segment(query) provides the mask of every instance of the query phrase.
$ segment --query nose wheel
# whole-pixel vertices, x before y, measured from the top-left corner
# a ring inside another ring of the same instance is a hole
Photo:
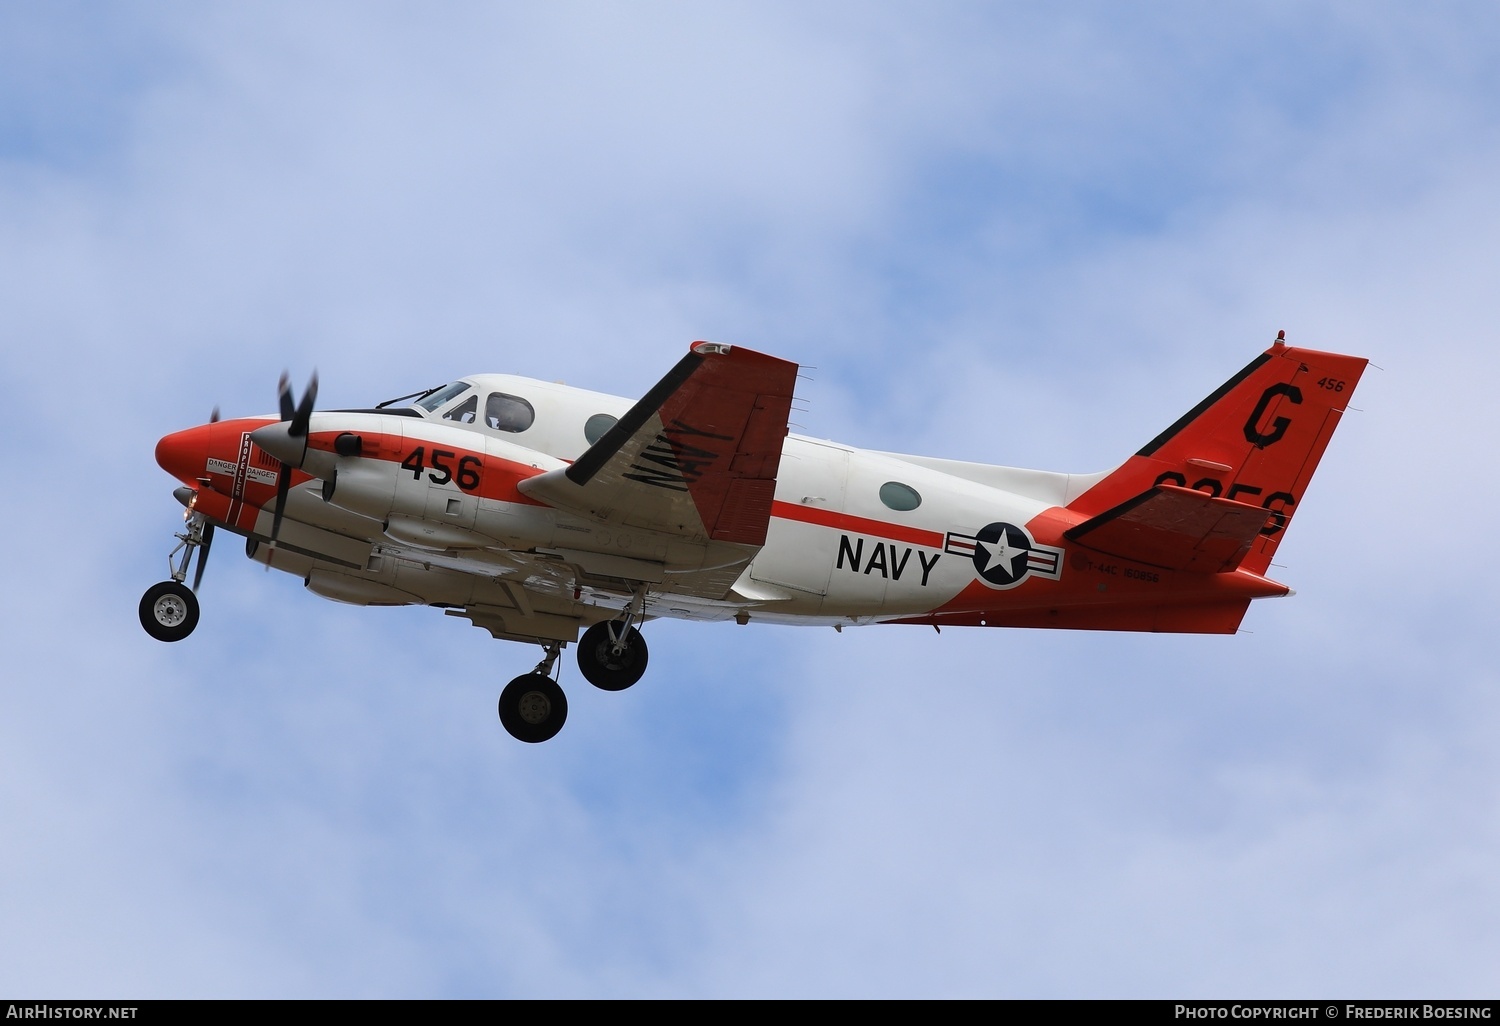
[[[143,596],[139,605],[139,621],[150,636],[164,642],[176,642],[191,635],[199,620],[199,605],[194,592],[199,587],[213,537],[213,525],[203,515],[190,511],[185,514],[186,525],[184,531],[176,535],[178,543],[168,558],[171,579],[152,586]],[[193,587],[189,588],[185,583],[188,567],[196,551],[198,558]]]
[[[153,586],[145,592],[139,605],[139,615],[142,626],[153,638],[165,642],[179,641],[191,634],[199,620],[199,604],[193,592],[185,585],[177,581],[165,581]]]

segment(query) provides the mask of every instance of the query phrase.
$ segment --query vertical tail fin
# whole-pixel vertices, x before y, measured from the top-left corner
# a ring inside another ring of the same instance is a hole
[[[1120,466],[1067,506],[1091,518],[1131,505],[1172,485],[1266,510],[1268,518],[1239,565],[1256,573],[1264,574],[1368,361],[1362,358],[1288,347],[1280,334],[1275,344]]]

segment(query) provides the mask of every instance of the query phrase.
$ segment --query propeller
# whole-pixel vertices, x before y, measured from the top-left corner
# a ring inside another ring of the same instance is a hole
[[[306,438],[317,392],[318,382],[316,371],[312,376],[300,403],[294,403],[288,374],[283,371],[279,384],[279,405],[281,421],[288,422],[287,434],[295,438]],[[276,502],[273,514],[271,549],[276,547],[290,485],[291,465],[282,459],[279,463],[276,487]]]
[[[210,522],[204,522],[201,544],[192,587],[192,591],[196,594],[199,590],[214,534],[214,525]]]
[[[196,594],[200,588],[206,565],[214,533],[214,524],[203,517],[201,532],[199,536],[197,562],[192,587],[192,591]],[[221,411],[220,406],[216,404],[211,411],[209,419],[210,424],[217,423],[221,418]]]
[[[280,377],[278,387],[280,410],[280,420],[285,421],[290,421],[294,415],[295,409],[288,372],[284,371]]]

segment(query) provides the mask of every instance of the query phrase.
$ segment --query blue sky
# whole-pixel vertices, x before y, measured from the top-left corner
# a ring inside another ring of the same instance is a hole
[[[1497,249],[1500,232],[1500,14],[1489,4],[444,4],[33,4],[0,0],[0,368],[8,400],[0,522],[10,540],[0,750],[0,993],[42,997],[1492,997],[1500,983],[1500,693],[1491,645],[1500,600],[1485,546],[1495,518]],[[653,623],[650,673],[626,694],[596,692],[565,662],[569,726],[545,746],[514,744],[495,721],[495,695],[537,656],[426,609],[364,610],[329,603],[243,559],[228,536],[215,549],[194,637],[169,647],[144,636],[134,614],[141,591],[161,578],[181,513],[151,452],[159,436],[207,417],[270,411],[279,372],[321,375],[320,405],[361,405],[476,371],[517,372],[635,397],[700,337],[750,346],[803,364],[797,428],[857,445],[1085,473],[1114,466],[1284,331],[1293,343],[1374,360],[1276,560],[1296,597],[1254,605],[1237,637],[1197,638],[887,627],[843,631]]]

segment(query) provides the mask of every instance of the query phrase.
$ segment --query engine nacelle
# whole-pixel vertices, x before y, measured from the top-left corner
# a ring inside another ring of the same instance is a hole
[[[391,514],[394,505],[398,468],[386,461],[353,458],[340,460],[323,481],[322,496],[329,504],[382,522]]]
[[[395,541],[423,548],[438,550],[487,547],[496,544],[494,540],[457,525],[443,523],[426,518],[394,513],[389,516],[384,526],[385,535]]]

